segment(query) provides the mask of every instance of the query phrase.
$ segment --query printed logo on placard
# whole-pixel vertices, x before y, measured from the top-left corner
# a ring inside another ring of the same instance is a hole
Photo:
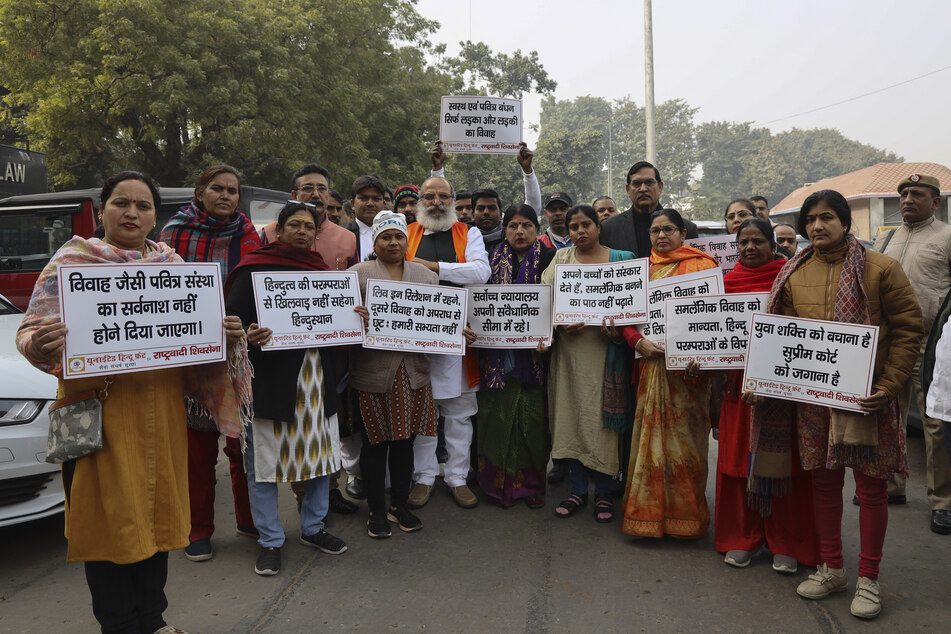
[[[564,320],[564,314],[562,313],[556,313],[555,316],[555,321],[559,322],[563,322]]]
[[[375,337],[371,335],[367,335],[365,339],[366,344],[371,345],[373,345],[375,341]]]
[[[85,370],[85,361],[83,357],[76,357],[68,359],[68,366],[71,372],[81,372]]]
[[[754,379],[748,379],[746,382],[746,389],[749,390],[754,390],[757,386],[757,381]]]

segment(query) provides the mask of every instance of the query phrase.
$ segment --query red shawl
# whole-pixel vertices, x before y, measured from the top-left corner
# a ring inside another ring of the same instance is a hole
[[[733,270],[726,273],[723,278],[724,288],[727,293],[771,292],[774,280],[788,260],[780,258],[756,268],[747,268],[738,261]]]
[[[247,267],[269,266],[282,267],[291,267],[302,270],[330,270],[320,254],[314,251],[290,246],[281,242],[272,242],[249,253],[242,258],[240,262],[232,271],[228,278],[223,294],[227,297],[232,283],[240,269]]]

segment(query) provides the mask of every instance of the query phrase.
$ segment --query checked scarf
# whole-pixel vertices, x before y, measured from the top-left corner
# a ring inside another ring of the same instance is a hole
[[[792,448],[796,432],[797,408],[812,408],[816,410],[828,410],[830,435],[827,468],[867,464],[877,462],[877,416],[868,416],[814,405],[798,404],[792,401],[768,398],[763,405],[753,407],[748,478],[749,504],[764,516],[771,514],[771,497],[789,494],[792,470]],[[845,323],[870,324],[870,307],[863,280],[866,259],[864,246],[852,235],[846,235],[847,251],[838,282],[833,311],[833,320]],[[767,309],[768,313],[779,314],[783,299],[785,284],[795,272],[815,254],[814,247],[810,245],[791,259],[783,268],[774,281]],[[895,416],[893,406],[883,416]]]
[[[545,373],[545,364],[534,355],[532,350],[508,350],[486,349],[480,356],[481,373],[483,386],[487,389],[496,390],[504,389],[507,370],[512,377],[520,380],[527,385],[536,386],[543,384]],[[493,252],[490,261],[491,273],[488,284],[536,284],[540,282],[540,260],[542,245],[538,240],[528,250],[520,263],[517,263],[510,244],[504,239]]]
[[[194,198],[190,203],[179,210],[170,220],[162,230],[159,236],[159,242],[165,242],[187,262],[216,262],[221,268],[222,280],[226,279],[231,271],[245,254],[261,246],[260,238],[251,221],[240,210],[230,221],[220,221],[207,214],[199,205]]]

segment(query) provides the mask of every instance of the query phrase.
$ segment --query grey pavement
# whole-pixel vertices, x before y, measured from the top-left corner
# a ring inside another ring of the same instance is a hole
[[[857,507],[851,504],[853,481],[847,476],[843,539],[850,590],[815,603],[797,597],[794,587],[812,571],[804,568],[789,577],[773,572],[769,554],[758,555],[748,569],[728,568],[713,548],[712,531],[700,541],[635,539],[621,533],[620,523],[596,524],[591,508],[566,521],[553,517],[552,506],[568,492],[565,484],[554,487],[543,510],[531,510],[521,504],[506,510],[483,503],[472,511],[456,507],[440,481],[428,506],[418,512],[425,525],[421,532],[406,535],[394,527],[393,538],[377,541],[366,536],[366,504],[353,516],[332,515],[328,530],[346,540],[350,550],[336,557],[299,545],[294,501],[289,487],[281,490],[281,511],[288,540],[283,549],[283,568],[276,577],[259,577],[252,571],[259,547],[253,539],[236,536],[225,457],[219,459],[215,557],[208,562],[192,563],[179,551],[170,554],[167,621],[190,632],[698,632],[834,632],[951,631],[951,537],[931,533],[923,480],[923,439],[908,438],[912,470],[906,506],[892,507],[880,579],[884,594],[884,611],[876,621],[864,622],[849,615],[859,552]],[[0,530],[0,632],[97,632],[81,564],[66,564],[61,516]],[[715,478],[711,469],[706,497],[713,507]],[[715,460],[716,442],[711,443],[711,466]]]

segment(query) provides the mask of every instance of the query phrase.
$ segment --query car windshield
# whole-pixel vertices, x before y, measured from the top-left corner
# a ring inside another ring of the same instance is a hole
[[[0,315],[18,314],[22,312],[11,303],[4,297],[0,294]]]
[[[63,213],[48,213],[0,214],[0,271],[40,271],[59,248],[73,236],[73,210]]]

